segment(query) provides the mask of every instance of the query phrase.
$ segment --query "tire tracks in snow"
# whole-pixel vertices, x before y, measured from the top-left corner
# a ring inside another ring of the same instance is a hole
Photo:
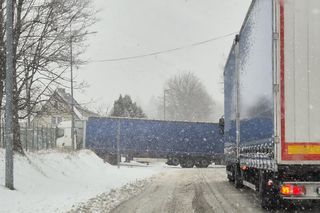
[[[207,178],[203,171],[205,169],[197,169],[198,176],[201,181],[203,185],[203,191],[207,192],[206,194],[208,199],[212,202],[212,206],[213,212],[223,212],[228,213],[237,212],[235,208],[230,205],[221,192],[217,190],[217,187],[211,184],[207,181]]]
[[[214,212],[212,206],[210,205],[209,204],[204,196],[203,189],[203,187],[199,184],[194,184],[194,187],[195,193],[194,197],[192,201],[192,206],[194,210],[195,213],[209,213]]]
[[[234,188],[226,179],[224,168],[215,168],[199,169],[195,168],[189,169],[179,169],[169,169],[153,177],[151,182],[144,183],[140,188],[136,184],[132,189],[132,193],[127,193],[129,190],[116,190],[110,193],[106,193],[93,199],[81,208],[77,208],[74,212],[103,212],[124,213],[128,212],[145,213],[185,213],[189,212],[200,213],[234,213],[251,213],[264,212],[253,201],[250,194],[246,190],[240,191]]]

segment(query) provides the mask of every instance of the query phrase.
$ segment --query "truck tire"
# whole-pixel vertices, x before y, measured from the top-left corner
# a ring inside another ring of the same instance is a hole
[[[168,157],[167,160],[166,164],[169,165],[174,166],[178,166],[180,163],[179,159],[176,157]]]
[[[172,161],[172,165],[174,166],[178,166],[180,163],[179,159],[176,157],[174,157],[170,160]]]
[[[231,174],[233,175],[227,174],[227,176],[229,182],[233,182],[235,180],[234,177],[234,170],[232,168],[234,167],[230,167],[230,171],[228,169],[227,172],[229,172],[233,173]]]
[[[190,158],[186,158],[188,159],[184,159],[180,164],[182,168],[193,168],[194,164],[194,160]]]
[[[109,154],[105,154],[103,160],[104,158],[104,162],[107,162],[111,164],[112,165],[117,165],[117,156],[116,154],[112,154],[108,153]]]
[[[234,167],[234,184],[235,188],[242,188],[243,186],[242,182],[241,177],[240,167],[236,164]]]
[[[259,193],[260,203],[261,207],[267,210],[271,210],[276,208],[279,202],[278,203],[279,199],[276,192],[272,186],[268,186],[267,183],[267,182],[269,179],[268,174],[264,171],[259,171]]]
[[[224,159],[220,158],[218,158],[214,160],[215,165],[224,165],[225,164]]]
[[[210,162],[211,161],[209,161],[205,158],[201,158],[203,159],[198,160],[195,165],[197,168],[207,168],[209,166]]]
[[[227,175],[227,178],[229,182],[233,182],[235,180],[233,176],[229,175]]]
[[[172,160],[171,159],[167,159],[167,160],[166,164],[170,166],[173,165]]]

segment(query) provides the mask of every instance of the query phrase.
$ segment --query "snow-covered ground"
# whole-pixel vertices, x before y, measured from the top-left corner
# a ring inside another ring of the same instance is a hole
[[[151,183],[153,178],[147,178],[149,179],[144,179],[134,182],[136,183],[127,184],[117,189],[113,189],[109,192],[105,193],[103,193],[95,197],[90,199],[89,201],[81,203],[77,205],[70,211],[67,213],[93,213],[91,212],[100,213],[108,213],[119,205],[123,202],[125,202],[135,196],[144,191]]]
[[[108,193],[111,189],[118,188],[127,184],[133,183],[140,179],[149,177],[163,170],[163,164],[159,164],[155,166],[141,167],[124,167],[118,168],[105,163],[92,152],[88,150],[84,150],[70,153],[64,152],[52,151],[36,153],[27,153],[27,157],[15,156],[15,191],[10,191],[4,187],[4,150],[0,148],[0,212],[64,212],[69,210],[76,205],[102,193]]]

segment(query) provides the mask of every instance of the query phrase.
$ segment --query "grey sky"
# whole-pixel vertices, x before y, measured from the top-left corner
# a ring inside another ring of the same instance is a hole
[[[99,32],[89,38],[89,48],[84,56],[91,60],[99,60],[139,55],[173,48],[182,46],[238,31],[240,28],[251,0],[94,0],[95,8],[101,10],[97,15],[100,20],[91,30]],[[186,71],[190,71],[200,78],[215,101],[221,105],[223,101],[222,69],[232,43],[233,36],[210,42],[210,43],[165,54],[124,61],[99,63],[93,62],[80,68],[76,73],[78,81],[84,80],[91,86],[83,92],[75,91],[75,97],[82,103],[93,102],[87,106],[91,108],[103,104],[111,107],[114,100],[122,93],[130,94],[134,99],[146,109],[152,96],[156,97],[162,95],[165,81],[176,74]],[[217,113],[222,114],[221,107]]]

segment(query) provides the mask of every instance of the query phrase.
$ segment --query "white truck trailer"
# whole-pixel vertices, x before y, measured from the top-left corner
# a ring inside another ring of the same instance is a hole
[[[273,207],[285,200],[291,202],[316,201],[320,199],[320,39],[320,0],[253,0],[242,27],[234,42],[224,71],[225,91],[225,119],[224,126],[226,165],[229,180],[233,182],[236,187],[246,186],[259,192],[262,207],[268,208]]]

